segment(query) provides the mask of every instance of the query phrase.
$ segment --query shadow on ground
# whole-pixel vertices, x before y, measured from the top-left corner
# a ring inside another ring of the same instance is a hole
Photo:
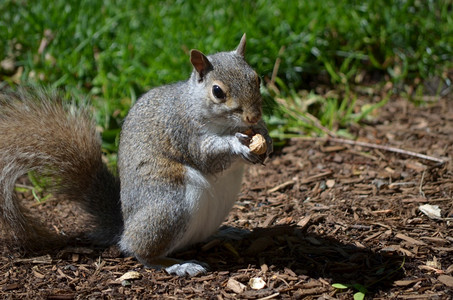
[[[188,260],[195,259],[206,262],[210,265],[212,271],[228,271],[233,274],[251,267],[261,269],[264,273],[268,270],[274,273],[294,273],[294,276],[304,275],[310,278],[324,279],[331,283],[354,284],[359,284],[366,287],[370,291],[385,290],[391,286],[395,280],[402,278],[405,258],[389,248],[386,252],[375,253],[370,249],[350,244],[346,244],[333,238],[307,233],[302,227],[293,225],[285,225],[268,228],[256,228],[252,231],[241,230],[240,234],[231,234],[235,229],[227,228],[228,232],[227,236],[216,237],[205,244],[177,254],[177,258]]]

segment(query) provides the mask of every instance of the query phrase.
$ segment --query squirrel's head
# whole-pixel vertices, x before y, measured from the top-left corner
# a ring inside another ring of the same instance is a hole
[[[217,53],[213,55],[206,56],[201,52],[197,50],[191,50],[190,57],[191,62],[194,67],[192,78],[198,87],[198,91],[204,91],[205,95],[202,99],[207,99],[203,106],[206,110],[206,116],[215,118],[210,122],[220,123],[224,126],[246,128],[255,124],[261,119],[262,113],[262,100],[260,92],[260,78],[256,72],[247,64],[244,57],[245,53],[246,37],[244,34],[238,46],[234,51]]]

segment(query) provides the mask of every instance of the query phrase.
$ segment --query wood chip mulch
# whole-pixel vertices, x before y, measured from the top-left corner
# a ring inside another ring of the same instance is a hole
[[[417,108],[409,102],[395,99],[381,109],[377,118],[353,130],[359,141],[396,147],[444,159],[444,165],[414,157],[375,149],[315,141],[295,140],[274,155],[266,166],[249,167],[238,201],[219,233],[207,241],[174,256],[183,259],[194,259],[208,263],[211,271],[203,276],[183,278],[168,275],[162,270],[146,269],[133,258],[123,257],[115,247],[101,250],[79,245],[39,254],[25,254],[2,235],[0,239],[0,299],[148,299],[152,298],[175,299],[349,299],[363,287],[367,299],[453,299],[453,166],[451,161],[453,152],[453,101],[445,99]],[[60,232],[83,231],[83,223],[79,217],[79,211],[63,201],[51,200],[34,208],[36,214],[43,216]],[[344,289],[333,288],[335,282],[351,287]]]

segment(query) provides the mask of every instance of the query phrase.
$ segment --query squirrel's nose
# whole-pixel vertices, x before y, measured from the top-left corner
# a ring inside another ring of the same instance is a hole
[[[247,115],[245,118],[246,122],[250,124],[255,124],[261,119],[261,115],[259,114],[255,115]]]

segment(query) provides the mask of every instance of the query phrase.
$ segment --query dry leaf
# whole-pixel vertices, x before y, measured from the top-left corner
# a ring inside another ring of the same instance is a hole
[[[430,218],[433,219],[441,219],[441,210],[438,205],[434,205],[427,204],[419,206],[419,210]]]
[[[438,269],[442,269],[442,267],[440,263],[437,258],[437,257],[434,256],[432,261],[427,261],[426,264],[427,266]]]

